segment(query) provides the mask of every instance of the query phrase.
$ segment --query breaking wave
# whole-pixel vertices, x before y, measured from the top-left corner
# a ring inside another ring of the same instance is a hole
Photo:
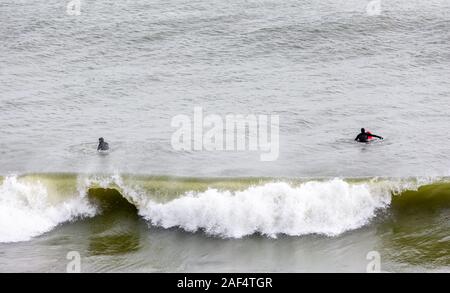
[[[444,179],[324,179],[316,180],[304,179],[290,180],[263,178],[221,178],[215,179],[156,177],[117,175],[32,174],[20,176],[8,176],[0,179],[0,242],[10,242],[25,241],[50,231],[60,224],[125,209],[130,212],[137,213],[151,225],[166,228],[179,228],[191,232],[202,231],[209,235],[227,238],[239,238],[254,234],[275,237],[281,234],[295,236],[318,234],[332,237],[368,225],[382,211],[394,211],[398,213],[413,207],[422,209],[448,207],[450,203],[450,184]]]

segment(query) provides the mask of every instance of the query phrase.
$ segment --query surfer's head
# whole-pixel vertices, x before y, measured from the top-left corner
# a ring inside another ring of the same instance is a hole
[[[365,133],[365,128],[361,128],[361,133]]]
[[[101,136],[99,139],[99,142],[103,142],[104,140],[103,136],[102,138]]]

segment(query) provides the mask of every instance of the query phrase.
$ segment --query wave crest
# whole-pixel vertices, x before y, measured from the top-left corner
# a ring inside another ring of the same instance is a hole
[[[59,203],[52,204],[49,198],[46,186],[39,182],[33,183],[21,182],[14,176],[10,177],[6,177],[0,187],[0,243],[25,241],[49,231],[61,223],[69,221],[79,217],[89,217],[95,215],[95,210],[84,197],[75,197]]]
[[[140,209],[140,214],[154,225],[161,226],[165,228],[178,227],[191,232],[202,230],[211,235],[226,237],[238,238],[256,233],[274,237],[278,234],[284,234],[294,236],[309,234],[323,234],[329,236],[335,236],[347,231],[361,227],[374,217],[376,210],[386,207],[390,202],[390,195],[388,191],[373,195],[368,184],[351,184],[339,179],[326,182],[308,182],[297,187],[293,187],[286,183],[270,183],[260,186],[251,187],[242,191],[231,192],[212,189],[199,193],[191,193],[167,203],[158,203],[150,202],[144,207]]]
[[[450,190],[449,180],[435,179],[368,179],[296,180],[232,178],[188,178],[152,177],[117,175],[35,174],[0,178],[0,242],[10,242],[25,241],[49,231],[61,223],[105,213],[113,217],[119,213],[138,214],[152,225],[167,228],[180,228],[190,232],[203,231],[209,235],[228,238],[239,238],[254,234],[276,237],[281,234],[296,236],[311,234],[334,236],[359,228],[369,223],[379,211],[388,207],[393,216],[406,214],[410,210],[448,207]]]

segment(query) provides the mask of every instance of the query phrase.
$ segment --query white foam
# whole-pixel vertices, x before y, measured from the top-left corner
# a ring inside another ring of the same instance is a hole
[[[271,183],[259,186],[251,187],[243,191],[234,192],[212,189],[199,193],[189,193],[181,197],[166,203],[157,203],[149,200],[145,206],[141,205],[139,210],[141,215],[155,225],[165,228],[178,227],[191,232],[202,230],[211,235],[234,238],[238,238],[256,233],[260,233],[274,238],[278,234],[284,234],[295,236],[310,234],[319,234],[334,236],[364,226],[374,217],[377,209],[385,208],[390,202],[391,196],[388,191],[381,191],[373,192],[368,184],[351,184],[339,179],[325,182],[310,182],[294,187],[286,183]]]
[[[120,175],[112,176],[79,176],[77,184],[78,194],[63,202],[53,204],[49,201],[47,188],[38,181],[33,182],[23,181],[14,176],[7,177],[0,186],[0,242],[10,242],[25,241],[49,231],[59,224],[81,217],[93,217],[96,213],[95,207],[91,206],[85,195],[90,186],[119,188],[125,198],[138,208],[139,214],[154,225],[166,228],[178,227],[191,232],[202,230],[211,235],[232,238],[239,238],[257,233],[273,237],[282,234],[297,236],[309,234],[321,234],[329,236],[335,236],[366,225],[375,215],[376,211],[389,205],[392,191],[412,186],[389,181],[381,182],[376,179],[359,183],[349,183],[340,179],[325,181],[312,181],[296,186],[283,182],[272,183],[250,187],[244,190],[235,192],[212,189],[200,193],[188,192],[176,199],[165,203],[155,202],[149,194],[135,186],[131,187],[124,183]]]
[[[78,196],[57,204],[53,204],[49,201],[46,187],[39,182],[31,183],[20,182],[14,175],[6,178],[0,186],[0,243],[11,242],[25,241],[49,231],[61,223],[69,221],[79,217],[89,217],[95,215],[96,211],[83,196]]]

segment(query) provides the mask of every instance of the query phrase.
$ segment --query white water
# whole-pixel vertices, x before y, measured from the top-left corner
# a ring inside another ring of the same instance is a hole
[[[83,197],[76,197],[57,204],[53,204],[49,201],[47,188],[39,182],[33,183],[25,183],[17,180],[17,177],[7,177],[0,187],[0,243],[9,242],[27,241],[36,236],[40,235],[53,229],[59,224],[81,217],[87,217],[95,215],[95,208],[89,205],[88,201]]]
[[[377,210],[386,207],[390,202],[391,194],[387,192],[373,194],[368,184],[357,184],[351,185],[339,179],[326,182],[309,182],[297,187],[293,187],[286,183],[271,183],[260,186],[251,187],[243,191],[234,192],[212,189],[199,193],[189,193],[182,197],[167,203],[159,203],[149,202],[146,207],[140,209],[140,213],[153,224],[164,228],[179,227],[187,231],[204,230],[207,234],[225,237],[238,238],[256,233],[260,233],[272,237],[278,234],[285,234],[295,236],[310,234],[323,234],[329,236],[335,236],[350,230],[356,229],[365,225],[374,217]]]
[[[389,206],[392,192],[415,189],[420,185],[432,182],[431,179],[400,181],[379,181],[375,179],[357,183],[349,183],[342,179],[336,179],[325,181],[309,181],[300,185],[295,185],[284,182],[275,182],[249,187],[244,190],[236,191],[209,189],[203,192],[189,191],[175,199],[164,203],[156,202],[153,196],[139,187],[127,184],[119,174],[111,176],[78,176],[77,181],[77,192],[72,195],[57,194],[58,200],[51,200],[49,196],[49,188],[38,179],[32,180],[24,180],[16,176],[6,177],[0,187],[0,243],[7,242],[27,241],[51,230],[60,224],[86,217],[94,217],[97,213],[97,208],[90,204],[86,195],[89,187],[117,188],[129,202],[136,206],[140,215],[152,225],[167,228],[177,227],[190,232],[203,231],[209,235],[227,238],[239,238],[257,233],[270,237],[276,237],[280,234],[295,236],[311,234],[320,234],[330,236],[336,236],[348,231],[356,229],[366,225],[376,216],[376,212]]]
[[[450,161],[448,126],[450,119],[448,114],[450,91],[450,0],[411,1],[407,0],[382,1],[381,15],[368,16],[366,8],[370,0],[195,1],[185,0],[82,1],[81,16],[66,15],[66,1],[2,0],[0,10],[0,175],[50,172],[155,174],[173,176],[214,177],[301,177],[318,178],[448,176]],[[55,197],[52,186],[9,178],[0,187],[0,242],[24,241],[50,231],[62,223],[95,214],[96,208],[88,205],[84,194],[91,184],[120,189],[126,198],[136,204],[142,217],[160,227],[180,227],[179,231],[150,230],[130,252],[122,256],[92,257],[96,272],[119,268],[121,263],[146,271],[240,271],[273,270],[290,271],[365,271],[367,251],[390,246],[395,264],[405,270],[411,270],[411,264],[400,256],[421,254],[430,256],[427,243],[400,243],[377,233],[376,225],[336,238],[296,237],[275,242],[270,239],[223,241],[181,231],[203,231],[215,236],[233,238],[258,233],[274,237],[281,233],[296,235],[312,233],[338,235],[371,222],[379,209],[388,204],[389,190],[402,190],[404,186],[394,181],[385,185],[375,183],[347,184],[341,180],[296,186],[285,183],[274,183],[237,192],[213,190],[201,193],[189,193],[165,204],[153,202],[154,197],[134,186],[127,186],[119,179],[79,178],[78,191],[53,201]],[[206,114],[274,114],[280,116],[280,156],[276,162],[261,162],[257,152],[175,152],[170,143],[172,117],[179,115],[192,116],[194,107],[202,106]],[[0,246],[0,271],[34,271],[65,270],[66,263],[53,261],[77,245],[84,256],[92,255],[91,248],[96,246],[90,231],[64,233],[62,228],[53,234],[70,240],[70,244],[55,244],[44,235],[34,242]],[[353,139],[362,126],[386,138],[383,142],[368,145],[355,143]],[[101,135],[110,143],[111,150],[106,156],[96,153],[96,141]],[[438,221],[444,226],[414,230],[415,235],[445,228],[445,216]],[[433,251],[433,255],[447,255],[444,247],[442,251]],[[86,256],[83,260],[83,270],[89,267]],[[435,250],[441,241],[429,246]],[[106,247],[109,241],[99,238]]]

